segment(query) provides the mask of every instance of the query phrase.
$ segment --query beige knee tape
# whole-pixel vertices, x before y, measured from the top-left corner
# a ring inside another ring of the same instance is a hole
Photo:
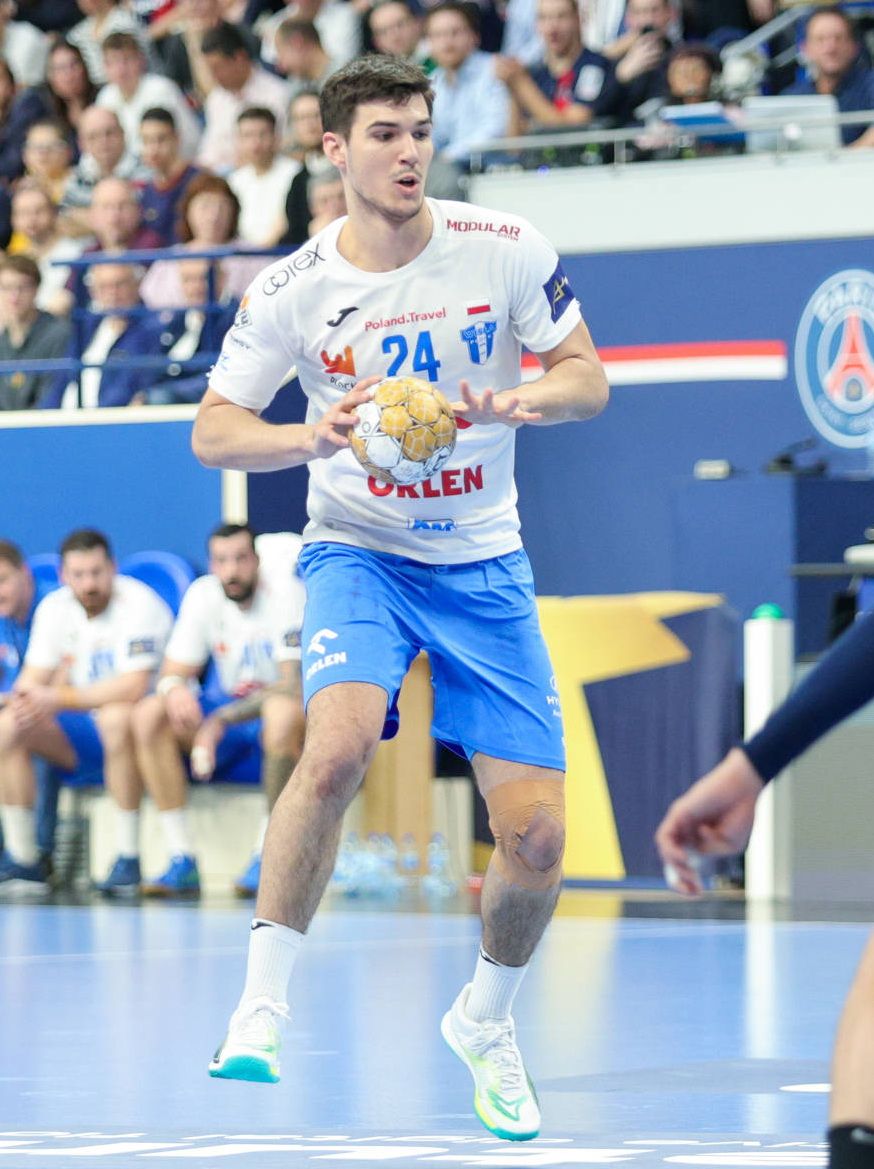
[[[519,852],[525,834],[538,812],[543,812],[557,822],[563,832],[565,821],[564,796],[566,786],[562,780],[532,780],[508,781],[492,789],[485,798],[489,814],[489,823],[496,842],[494,861],[502,878],[510,884],[533,890],[544,891],[557,885],[561,878],[563,849],[553,864],[546,870],[533,868]]]

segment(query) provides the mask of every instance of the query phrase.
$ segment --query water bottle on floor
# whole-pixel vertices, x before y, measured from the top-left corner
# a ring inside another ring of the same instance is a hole
[[[448,844],[444,836],[439,832],[432,835],[428,848],[428,869],[421,883],[424,892],[430,896],[443,898],[452,896],[457,890],[457,884],[452,876],[452,859]]]

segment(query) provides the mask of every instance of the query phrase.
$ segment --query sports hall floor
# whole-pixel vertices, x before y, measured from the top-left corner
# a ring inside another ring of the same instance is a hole
[[[755,913],[734,895],[687,904],[665,895],[568,891],[517,1000],[518,1038],[540,1092],[544,1121],[540,1140],[517,1146],[490,1137],[471,1113],[469,1076],[439,1038],[440,1016],[472,968],[479,928],[468,894],[434,909],[413,896],[392,908],[333,900],[319,914],[299,966],[280,1084],[274,1086],[212,1081],[205,1070],[241,986],[250,905],[212,899],[192,905],[12,904],[0,905],[0,1169],[44,1166],[264,1169],[339,1163],[407,1166],[698,1166],[708,1169],[822,1165],[829,1049],[840,1002],[868,932],[860,911]]]

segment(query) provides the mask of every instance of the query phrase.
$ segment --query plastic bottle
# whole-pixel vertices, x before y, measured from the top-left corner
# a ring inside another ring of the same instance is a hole
[[[420,864],[420,858],[415,838],[412,833],[405,833],[401,840],[398,856],[398,873],[404,885],[411,886],[417,883]]]
[[[450,851],[445,837],[440,833],[434,833],[431,838],[428,848],[428,871],[422,879],[422,888],[427,894],[437,897],[450,897],[457,891],[457,885],[452,876],[452,861]]]

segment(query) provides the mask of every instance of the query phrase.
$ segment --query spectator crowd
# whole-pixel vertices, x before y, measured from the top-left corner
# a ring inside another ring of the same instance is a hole
[[[774,18],[779,0],[438,0],[141,0],[19,0],[0,0],[0,362],[46,363],[31,372],[0,365],[0,410],[198,401],[220,337],[250,281],[271,259],[269,249],[297,247],[343,210],[342,187],[322,154],[318,93],[327,76],[362,51],[401,55],[417,62],[433,77],[435,157],[427,193],[438,197],[464,198],[472,150],[490,139],[563,130],[640,127],[659,105],[699,103],[724,95],[721,51]],[[841,112],[874,110],[874,77],[865,27],[836,5],[815,10],[797,35],[798,64],[771,67],[762,49],[754,87],[764,93],[833,94]],[[849,149],[874,146],[874,125],[842,126],[843,142]],[[783,63],[788,33],[774,43]],[[201,253],[226,249],[214,262]]]

